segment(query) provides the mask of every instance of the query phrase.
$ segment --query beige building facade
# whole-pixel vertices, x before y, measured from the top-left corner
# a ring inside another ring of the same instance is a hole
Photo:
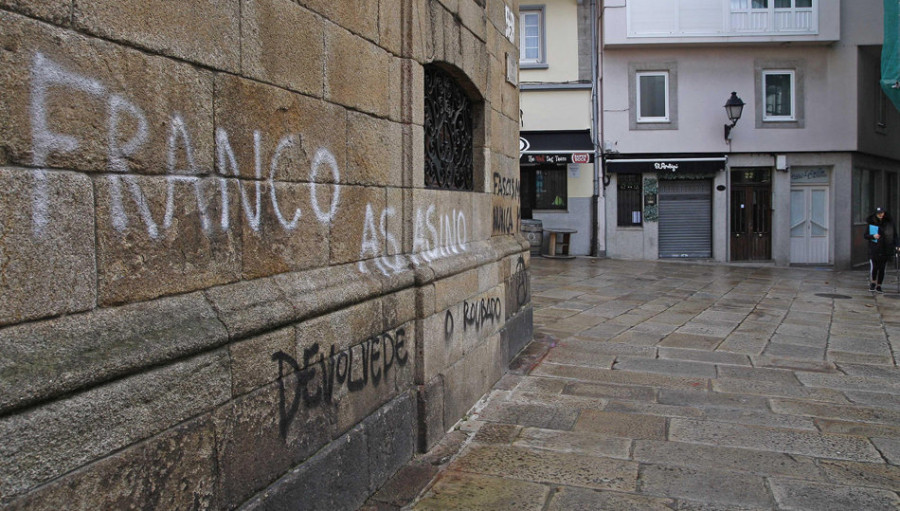
[[[516,0],[364,0],[357,2],[265,0],[162,1],[158,0],[0,0],[0,334],[0,507],[15,509],[107,509],[133,506],[175,509],[271,509],[300,505],[325,509],[354,509],[417,451],[432,446],[502,374],[508,362],[531,337],[528,242],[519,233],[518,163],[519,103],[515,72],[517,51]]]

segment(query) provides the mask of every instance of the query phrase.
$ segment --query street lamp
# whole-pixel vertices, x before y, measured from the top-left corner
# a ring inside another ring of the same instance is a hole
[[[730,141],[730,133],[732,129],[737,123],[741,116],[743,108],[745,104],[736,94],[736,92],[732,92],[730,97],[724,106],[729,120],[731,121],[731,125],[724,125],[724,136],[726,141]]]

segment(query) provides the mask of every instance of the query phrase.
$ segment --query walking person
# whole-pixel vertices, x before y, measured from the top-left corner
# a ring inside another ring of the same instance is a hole
[[[896,227],[888,213],[882,207],[877,207],[872,215],[867,218],[867,226],[864,236],[869,242],[868,250],[870,266],[870,281],[869,290],[883,294],[882,285],[885,275],[886,264],[900,248],[900,241],[898,237]]]

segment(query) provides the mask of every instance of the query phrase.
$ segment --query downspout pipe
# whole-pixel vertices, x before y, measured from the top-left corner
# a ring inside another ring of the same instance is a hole
[[[590,0],[591,36],[591,132],[594,155],[593,164],[593,191],[591,205],[591,255],[597,258],[600,254],[599,245],[599,202],[602,161],[602,151],[600,151],[600,142],[601,138],[599,117],[601,113],[599,109],[600,103],[599,96],[598,67],[599,55],[597,2],[603,0]]]

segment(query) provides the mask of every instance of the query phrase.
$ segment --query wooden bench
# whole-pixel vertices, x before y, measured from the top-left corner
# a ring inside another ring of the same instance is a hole
[[[570,259],[576,257],[569,254],[570,240],[570,235],[578,231],[574,229],[558,228],[544,228],[544,232],[549,234],[547,252],[543,254],[543,257],[552,258]]]

